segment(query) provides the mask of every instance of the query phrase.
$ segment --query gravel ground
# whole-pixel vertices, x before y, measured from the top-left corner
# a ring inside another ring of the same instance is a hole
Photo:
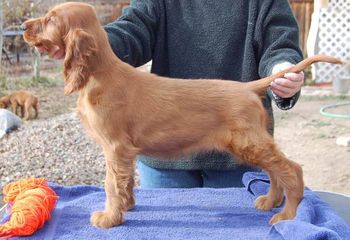
[[[39,177],[44,177],[51,181],[67,185],[82,184],[102,185],[105,173],[105,167],[104,160],[101,149],[95,144],[89,138],[85,133],[76,113],[67,113],[52,118],[25,123],[17,132],[8,135],[0,140],[0,153],[1,157],[0,172],[0,185],[3,186],[8,182],[32,176]]]

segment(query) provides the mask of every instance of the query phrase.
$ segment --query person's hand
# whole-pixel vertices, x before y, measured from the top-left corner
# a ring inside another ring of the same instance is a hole
[[[303,71],[298,73],[286,73],[283,78],[279,78],[274,80],[271,84],[271,90],[277,95],[282,98],[289,98],[295,95],[300,90],[304,83],[304,75]],[[292,64],[288,63],[278,69],[277,65],[274,67],[273,72],[276,72],[286,68],[288,64],[288,67],[292,66]]]

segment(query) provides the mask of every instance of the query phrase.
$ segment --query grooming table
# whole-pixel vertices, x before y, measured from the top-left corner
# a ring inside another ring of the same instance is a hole
[[[282,221],[272,227],[268,223],[273,214],[281,209],[277,208],[267,212],[259,211],[254,208],[254,201],[256,197],[267,192],[269,187],[268,178],[264,173],[246,173],[243,178],[246,188],[211,189],[206,188],[186,189],[135,189],[136,203],[135,208],[127,213],[123,225],[109,229],[100,229],[92,227],[89,222],[90,214],[94,211],[104,209],[105,194],[102,188],[91,186],[80,186],[66,187],[55,185],[51,185],[60,197],[51,220],[33,236],[19,239],[47,240],[110,239],[131,240],[152,239],[150,240],[184,239],[188,240],[197,239],[203,240],[210,239],[221,240],[230,239],[289,239],[293,240],[314,239],[350,239],[350,229],[343,220],[332,209],[310,190],[306,189],[304,197],[298,208],[297,215],[294,220]]]

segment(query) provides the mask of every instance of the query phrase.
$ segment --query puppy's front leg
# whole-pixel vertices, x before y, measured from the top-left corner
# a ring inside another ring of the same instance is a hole
[[[26,103],[23,108],[24,108],[24,120],[29,120],[30,116],[30,105],[29,105]]]
[[[108,228],[122,224],[124,215],[125,212],[134,205],[133,186],[134,181],[129,180],[134,177],[134,165],[136,154],[133,154],[124,147],[118,147],[116,150],[104,149],[106,161],[106,178],[105,185],[106,197],[105,210],[96,212],[91,217],[91,222],[95,227]]]
[[[18,106],[16,101],[11,101],[11,105],[12,111],[14,114],[18,115],[17,112],[17,110]]]

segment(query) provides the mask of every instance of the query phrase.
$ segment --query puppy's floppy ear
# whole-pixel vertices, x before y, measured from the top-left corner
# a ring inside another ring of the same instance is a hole
[[[65,95],[68,95],[83,88],[87,83],[90,76],[89,65],[94,54],[97,50],[96,42],[94,37],[92,35],[81,29],[75,29],[69,31],[65,40],[66,44],[66,55],[64,61],[64,77],[65,85],[64,89]]]

